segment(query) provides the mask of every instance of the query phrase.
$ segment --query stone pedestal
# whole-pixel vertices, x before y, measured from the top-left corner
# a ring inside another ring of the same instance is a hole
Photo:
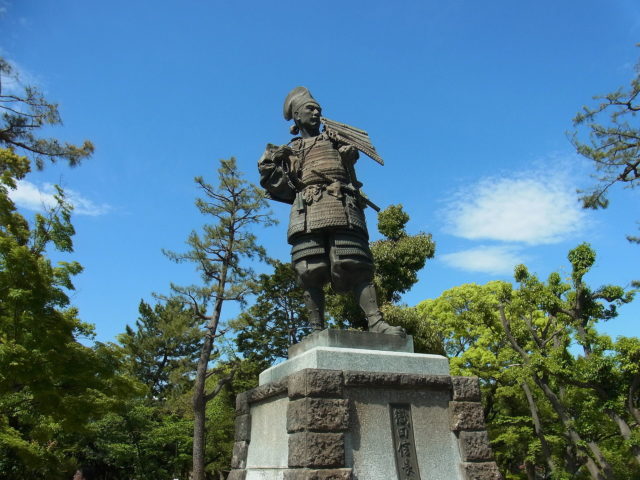
[[[236,435],[230,480],[496,480],[502,478],[493,459],[485,428],[477,377],[450,377],[447,358],[413,353],[412,339],[365,332],[326,330],[309,336],[301,343],[290,348],[288,360],[263,372],[258,387],[237,396]]]

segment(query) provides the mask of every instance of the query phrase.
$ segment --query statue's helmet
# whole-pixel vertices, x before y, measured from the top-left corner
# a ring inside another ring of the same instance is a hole
[[[313,98],[309,90],[305,87],[299,86],[290,91],[285,100],[284,105],[283,112],[285,120],[289,120],[293,119],[294,113],[301,107],[308,103],[313,103],[320,106],[318,102]]]

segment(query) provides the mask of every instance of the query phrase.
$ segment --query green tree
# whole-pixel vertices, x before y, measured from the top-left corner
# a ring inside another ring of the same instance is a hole
[[[226,329],[220,329],[223,302],[230,301],[244,302],[246,296],[254,291],[254,272],[242,262],[246,258],[266,259],[265,249],[258,245],[256,236],[249,230],[255,226],[273,224],[266,210],[266,202],[263,192],[256,186],[245,181],[237,169],[235,158],[220,161],[217,188],[205,182],[201,176],[195,179],[205,196],[196,200],[196,205],[202,214],[213,217],[215,223],[204,225],[202,233],[192,232],[187,241],[189,249],[186,253],[166,252],[169,258],[177,262],[193,262],[201,276],[202,285],[181,286],[171,285],[175,298],[191,308],[193,314],[205,329],[195,375],[193,394],[194,427],[193,444],[193,480],[205,480],[205,424],[207,403],[218,395],[224,386],[232,380],[235,370],[223,377],[211,388],[207,388],[206,379],[210,375],[209,367],[215,340],[226,334]]]
[[[94,478],[101,480],[144,480],[150,478],[176,478],[187,479],[191,466],[191,447],[193,422],[188,413],[177,408],[158,402],[150,401],[140,393],[133,397],[120,397],[117,407],[91,424],[78,440],[78,455],[82,460],[83,467],[90,468]]]
[[[427,324],[437,332],[451,360],[452,374],[478,375],[482,380],[486,415],[498,462],[510,478],[534,478],[536,470],[556,478],[588,478],[597,479],[634,478],[640,473],[636,451],[638,428],[633,412],[637,405],[637,391],[632,388],[637,369],[633,362],[636,350],[633,342],[613,344],[608,337],[598,334],[596,327],[599,322],[609,320],[617,316],[617,306],[630,302],[634,294],[616,286],[607,286],[592,290],[583,280],[595,261],[595,253],[586,243],[568,253],[572,271],[570,282],[563,282],[556,272],[543,282],[521,265],[515,269],[517,288],[505,282],[492,282],[484,286],[466,285],[449,290],[439,298],[421,303],[418,310]],[[573,344],[582,346],[582,354],[578,355],[568,348]],[[519,472],[519,465],[524,465],[524,472]]]
[[[19,213],[9,194],[30,171],[32,162],[39,168],[43,168],[43,159],[65,160],[73,167],[94,150],[88,141],[81,148],[37,137],[39,127],[61,123],[56,106],[47,102],[34,87],[21,87],[12,67],[0,58],[0,81],[11,75],[20,92],[8,93],[0,88],[0,108],[2,115],[0,130],[0,475],[6,479],[31,478],[68,478],[75,467],[73,435],[85,431],[90,423],[111,409],[114,397],[129,388],[127,382],[113,375],[118,368],[117,361],[103,345],[97,344],[92,348],[82,345],[77,338],[92,338],[92,327],[79,319],[75,308],[71,307],[67,291],[73,290],[72,278],[83,269],[78,262],[59,262],[55,267],[46,255],[49,248],[68,253],[73,251],[71,215],[72,208],[59,187],[55,196],[56,205],[43,214],[36,214],[31,222]]]
[[[572,142],[580,154],[592,161],[596,171],[595,177],[597,181],[590,189],[583,191],[581,199],[584,207],[593,209],[606,208],[609,203],[607,196],[609,189],[616,184],[622,184],[629,188],[635,188],[640,183],[640,127],[637,122],[637,113],[640,109],[638,98],[640,91],[640,63],[635,66],[636,73],[628,88],[620,88],[610,93],[595,96],[594,99],[599,102],[595,107],[583,106],[582,110],[574,117],[573,122],[576,129],[572,137]],[[582,139],[581,129],[584,126],[588,134],[588,139]],[[629,241],[640,243],[640,237],[628,236]]]
[[[131,395],[118,398],[117,406],[107,415],[92,424],[90,430],[80,440],[83,464],[91,468],[94,476],[101,479],[117,480],[157,478],[188,478],[192,462],[193,413],[188,401],[193,383],[192,375],[200,349],[201,331],[195,326],[192,312],[175,298],[152,306],[141,300],[139,308],[139,317],[133,327],[127,325],[125,332],[117,336],[119,344],[110,344],[114,355],[121,359],[118,375],[129,378],[139,387]]]
[[[284,263],[275,260],[273,264],[274,270],[272,274],[261,274],[258,280],[257,289],[259,293],[253,305],[235,320],[234,326],[239,332],[236,338],[236,344],[240,353],[246,358],[257,363],[264,369],[272,365],[274,361],[280,358],[287,358],[289,345],[296,343],[305,335],[309,333],[307,314],[304,304],[302,291],[297,284],[295,272],[290,263]]]
[[[57,104],[49,102],[42,94],[38,88],[30,85],[23,85],[17,71],[8,61],[0,56],[0,111],[2,115],[2,121],[0,125],[0,145],[15,151],[29,155],[37,169],[42,169],[46,160],[53,162],[60,160],[66,160],[70,166],[75,166],[94,152],[94,146],[86,139],[80,147],[69,143],[61,143],[55,138],[42,138],[38,135],[42,127],[62,124]],[[4,84],[10,83],[17,86],[9,92]]]
[[[158,303],[153,307],[141,300],[139,307],[140,316],[136,322],[136,330],[127,325],[125,332],[117,337],[124,350],[124,357],[128,364],[132,375],[147,386],[150,398],[163,401],[172,392],[179,393],[189,389],[192,382],[188,376],[193,372],[200,348],[201,330],[196,326],[191,310],[175,298],[165,303]]]
[[[422,232],[410,236],[406,231],[406,225],[410,216],[404,211],[401,205],[393,205],[378,213],[378,228],[384,239],[372,242],[370,246],[374,258],[375,270],[374,282],[382,309],[392,311],[385,304],[390,305],[399,301],[401,294],[407,292],[417,281],[417,273],[424,267],[426,260],[433,257],[435,250],[435,244],[430,235]],[[366,320],[362,311],[351,296],[332,294],[327,296],[327,310],[339,325],[348,325],[358,328],[366,328]],[[394,320],[401,320],[410,316],[397,315],[386,319],[393,324]],[[411,330],[412,322],[401,325]],[[397,314],[397,309],[392,312]]]

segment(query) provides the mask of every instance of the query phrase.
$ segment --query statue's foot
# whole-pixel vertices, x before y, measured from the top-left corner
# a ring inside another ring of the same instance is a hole
[[[407,332],[402,327],[398,326],[392,326],[382,320],[378,320],[378,321],[370,325],[369,326],[368,331],[370,332],[394,335],[405,337]]]

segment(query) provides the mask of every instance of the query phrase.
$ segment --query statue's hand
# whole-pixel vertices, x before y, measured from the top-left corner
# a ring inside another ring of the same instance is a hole
[[[273,161],[277,164],[281,164],[289,158],[293,153],[291,149],[287,146],[282,146],[272,151],[272,157]]]
[[[289,154],[290,150],[287,146],[280,147],[276,145],[268,143],[265,150],[258,162],[258,167],[260,171],[267,170],[271,170],[277,166],[275,165],[282,165],[282,162],[286,159]]]
[[[338,150],[343,160],[348,161],[354,164],[357,160],[359,156],[358,150],[352,145],[342,145]]]

